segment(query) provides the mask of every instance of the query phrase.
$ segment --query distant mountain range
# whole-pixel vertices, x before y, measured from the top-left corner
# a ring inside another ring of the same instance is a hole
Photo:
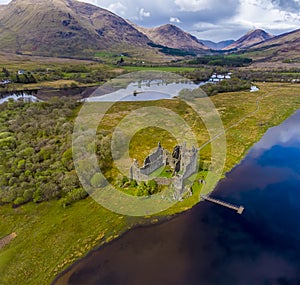
[[[176,49],[180,49],[194,51],[209,50],[209,46],[206,46],[195,37],[176,26],[171,24],[167,24],[158,27],[152,28],[147,28],[137,27],[137,29],[147,36],[153,43],[165,46]]]
[[[294,31],[277,36],[263,42],[257,44],[249,48],[247,51],[251,52],[255,52],[257,55],[257,60],[264,61],[271,61],[275,62],[276,61],[280,62],[293,63],[300,63],[300,29]]]
[[[212,41],[206,40],[200,40],[200,42],[201,42],[206,46],[213,50],[221,50],[234,43],[236,42],[233,40],[228,40],[217,42],[217,43]]]
[[[143,28],[127,21],[111,12],[93,5],[73,0],[13,0],[9,4],[0,6],[0,51],[47,56],[72,57],[92,57],[98,52],[104,51],[124,53],[138,53],[141,57],[146,54],[160,56],[161,46],[173,49],[192,51],[196,53],[208,53],[212,50],[235,51],[252,49],[261,50],[275,50],[286,55],[293,49],[299,53],[300,30],[283,35],[275,37],[262,30],[251,31],[236,41],[231,40],[215,43],[211,41],[201,40],[174,25],[168,24],[153,28]]]
[[[274,36],[260,29],[255,29],[257,30],[250,31],[243,36],[239,39],[233,43],[223,48],[223,50],[242,49],[244,49],[273,38]]]
[[[1,50],[17,52],[25,52],[42,55],[71,56],[75,55],[82,56],[93,54],[97,51],[102,50],[126,50],[129,48],[140,48],[145,49],[149,40],[145,35],[137,30],[120,17],[108,11],[86,3],[69,0],[14,0],[7,5],[3,5],[0,10],[0,46]]]

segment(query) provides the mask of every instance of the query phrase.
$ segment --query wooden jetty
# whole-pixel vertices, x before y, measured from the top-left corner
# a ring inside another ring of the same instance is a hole
[[[205,200],[222,206],[236,211],[237,213],[241,215],[244,211],[246,209],[242,206],[238,206],[219,200],[214,198],[208,197],[210,196],[201,195],[201,198]]]

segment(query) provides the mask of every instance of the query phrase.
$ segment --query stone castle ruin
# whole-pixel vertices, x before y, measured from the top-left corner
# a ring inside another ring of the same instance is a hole
[[[172,185],[174,189],[174,198],[180,200],[185,191],[184,182],[185,178],[186,179],[198,171],[198,166],[197,162],[198,160],[199,150],[194,147],[190,149],[187,148],[186,144],[181,145],[177,145],[174,149],[172,153],[170,153],[162,147],[159,142],[156,150],[146,158],[142,167],[139,167],[137,160],[134,160],[133,164],[130,169],[130,179],[138,181],[147,181],[151,179],[150,176],[153,172],[161,168],[161,167],[169,165],[173,172],[173,177],[168,179],[169,178],[154,178],[158,184],[167,185]]]

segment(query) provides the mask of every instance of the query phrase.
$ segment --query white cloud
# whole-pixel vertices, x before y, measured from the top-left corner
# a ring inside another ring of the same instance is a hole
[[[94,5],[98,5],[99,4],[97,0],[79,0],[79,2],[84,2],[89,3]]]
[[[140,25],[147,27],[151,27],[169,23],[181,23],[181,28],[201,38],[214,40],[216,41],[230,39],[236,39],[240,37],[250,29],[261,28],[276,35],[299,28],[300,24],[300,0],[149,0],[79,0],[79,1],[93,4],[109,10]],[[10,0],[0,0],[1,4],[10,2]]]
[[[181,11],[190,12],[202,11],[203,10],[210,9],[212,6],[213,1],[207,0],[175,0],[175,4],[178,6]]]
[[[239,4],[236,8],[236,12],[233,16],[216,19],[212,21],[195,22],[189,27],[189,31],[193,34],[202,39],[208,39],[216,41],[231,39],[237,39],[250,30],[255,29],[262,29],[268,32],[277,35],[300,28],[300,15],[299,11],[295,12],[278,7],[278,0],[240,0]],[[295,1],[297,0],[290,0]]]
[[[221,26],[212,23],[202,22],[198,22],[193,25],[193,27],[194,29],[199,30],[203,30],[207,31],[205,30],[219,29],[220,27]]]
[[[146,12],[144,8],[141,8],[139,11],[139,16],[140,20],[143,20],[143,18],[148,17],[152,16],[151,15],[151,13],[150,12]]]
[[[179,18],[175,17],[170,17],[169,22],[174,23],[181,23],[181,20]]]
[[[232,19],[234,23],[246,27],[250,29],[255,29],[259,28],[261,29],[278,30],[295,29],[299,27],[300,21],[300,17],[299,13],[295,13],[286,11],[280,9],[271,2],[266,0],[242,0],[237,15]]]
[[[108,6],[107,9],[119,15],[124,16],[125,16],[127,11],[127,7],[121,3],[119,2],[115,3],[113,3]]]

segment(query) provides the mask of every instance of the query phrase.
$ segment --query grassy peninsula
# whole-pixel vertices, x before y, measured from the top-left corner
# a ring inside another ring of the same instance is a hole
[[[33,284],[49,284],[57,274],[95,247],[110,241],[135,225],[147,223],[155,223],[160,219],[187,210],[197,203],[200,189],[196,189],[194,195],[164,212],[152,217],[135,218],[122,216],[111,212],[101,207],[89,197],[65,204],[60,201],[68,196],[69,191],[61,185],[63,190],[57,190],[52,198],[42,197],[40,201],[21,203],[16,207],[12,207],[13,198],[11,202],[0,206],[0,235],[3,237],[15,232],[17,236],[10,244],[0,250],[0,276],[1,284]],[[287,83],[259,83],[260,92],[251,93],[247,91],[217,94],[211,98],[220,113],[226,131],[227,145],[227,156],[224,174],[237,164],[245,155],[251,146],[261,138],[268,128],[279,124],[300,107],[299,85]],[[43,161],[49,169],[41,174],[39,179],[50,179],[55,176],[58,180],[57,172],[61,171],[69,178],[73,170],[72,165],[68,163],[68,149],[70,145],[70,132],[64,132],[65,136],[60,137],[62,132],[58,129],[52,134],[45,125],[45,133],[40,134],[41,143],[44,139],[56,148],[43,150],[44,156]],[[178,100],[164,101],[138,103],[119,103],[111,109],[103,123],[106,128],[106,135],[110,134],[113,120],[117,121],[134,109],[146,105],[166,106],[176,112],[184,116],[187,122],[195,122],[195,114],[180,104]],[[63,103],[55,101],[46,103],[51,110],[48,115],[41,111],[43,120],[47,120],[47,116],[53,120],[60,118],[59,123],[70,129],[79,107],[75,105],[69,106],[68,100]],[[142,133],[138,133],[132,141],[134,148],[139,150],[139,159],[143,159],[151,148],[151,144],[156,145],[159,138],[166,147],[172,147],[176,142],[171,138],[164,140],[164,131],[151,130],[147,132],[156,131],[156,140],[148,142],[149,137]],[[18,108],[0,110],[0,115],[3,125],[11,128],[11,121],[15,120],[21,113],[24,118],[30,115],[30,106],[23,105]],[[200,119],[195,126],[199,144],[206,142],[209,138]],[[31,133],[20,130],[9,134],[16,144]],[[31,156],[24,155],[18,151],[20,167],[25,163],[30,163]],[[16,191],[23,194],[22,189],[33,181],[24,176],[24,184],[19,185]],[[210,150],[208,145],[200,155],[204,156],[209,155]],[[2,175],[9,165],[5,165],[1,162]],[[144,149],[140,147],[143,143],[142,138],[148,147]],[[104,162],[103,168],[109,166],[109,159]],[[35,103],[33,108],[39,108],[41,103]],[[42,147],[38,152],[34,149],[37,159]],[[30,136],[23,143],[30,142]],[[113,176],[113,170],[106,173]],[[57,160],[65,163],[53,163]],[[38,179],[33,174],[31,179]],[[104,134],[98,134],[103,139]],[[1,132],[8,132],[4,128]],[[54,160],[53,154],[57,156]]]

